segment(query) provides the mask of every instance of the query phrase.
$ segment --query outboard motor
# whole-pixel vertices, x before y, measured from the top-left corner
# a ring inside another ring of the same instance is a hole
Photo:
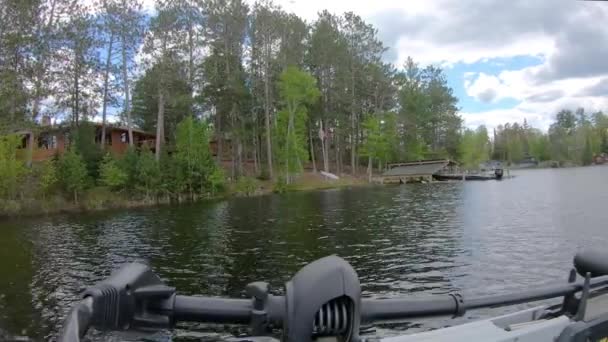
[[[307,265],[298,272],[286,285],[286,320],[284,324],[284,340],[300,342],[310,342],[314,337],[329,336],[335,336],[340,342],[359,341],[361,290],[357,274],[350,264],[343,259],[336,256],[328,256]]]
[[[497,180],[498,180],[502,179],[503,175],[503,169],[495,169],[495,172],[494,173]]]

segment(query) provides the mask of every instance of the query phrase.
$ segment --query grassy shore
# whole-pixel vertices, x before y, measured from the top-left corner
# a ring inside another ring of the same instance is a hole
[[[8,200],[0,199],[0,217],[39,216],[63,213],[71,213],[90,212],[113,209],[147,207],[172,203],[177,204],[187,202],[193,202],[188,198],[174,199],[164,198],[148,199],[131,197],[124,193],[111,191],[104,187],[96,187],[87,190],[80,196],[78,204],[62,195],[54,195],[44,199],[24,198],[16,200]],[[193,201],[197,201],[223,198],[256,196],[280,192],[306,191],[359,186],[369,184],[362,179],[350,176],[344,176],[337,180],[327,179],[317,173],[306,172],[299,176],[292,184],[280,186],[270,181],[264,181],[249,177],[245,177],[235,183],[229,183],[224,192],[211,196],[197,198]]]

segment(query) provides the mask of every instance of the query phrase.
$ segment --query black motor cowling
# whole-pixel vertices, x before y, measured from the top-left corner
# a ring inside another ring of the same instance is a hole
[[[593,277],[608,275],[608,253],[595,250],[587,250],[579,252],[575,255],[574,260],[574,265],[577,271],[580,275],[585,276],[588,272]]]
[[[361,289],[357,274],[350,264],[337,256],[330,256],[318,260],[305,266],[286,284],[286,319],[284,323],[284,339],[293,342],[310,342],[313,337],[326,335],[337,336],[344,342],[357,341],[360,323]]]

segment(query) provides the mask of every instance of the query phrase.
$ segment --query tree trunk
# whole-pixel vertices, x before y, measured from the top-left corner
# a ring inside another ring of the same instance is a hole
[[[241,136],[239,134],[238,139],[238,152],[237,150],[238,169],[237,169],[239,176],[244,175],[243,164],[243,140]],[[244,132],[245,126],[244,128],[244,123],[241,119],[241,131]]]
[[[130,104],[128,73],[127,57],[126,46],[125,32],[123,32],[121,41],[122,45],[122,69],[124,85],[124,89],[125,101],[124,108],[127,120],[128,136],[129,142],[129,146],[133,147],[133,135],[131,115]],[[164,97],[163,99],[163,106],[164,104]],[[160,113],[160,107],[159,110]]]
[[[323,123],[323,120],[320,120],[320,128],[319,135],[321,142],[323,162],[323,167],[325,172],[329,172],[329,162],[328,145],[326,139],[326,134]]]
[[[217,126],[216,129],[216,133],[217,155],[217,161],[221,166],[223,155],[223,145],[222,124],[222,119],[221,115],[217,112],[217,107],[216,109],[216,115],[215,113]]]
[[[254,164],[254,171],[256,175],[259,175],[258,147],[257,144],[258,144],[257,139],[257,135],[254,134],[253,139],[253,143],[252,156]]]
[[[368,158],[368,179],[371,184],[372,180],[372,167],[373,169],[372,162],[372,158],[370,155]]]
[[[155,155],[156,161],[159,161],[160,159],[162,145],[164,141],[164,109],[165,103],[164,94],[162,88],[159,91],[158,105],[157,124],[157,129],[155,149]]]
[[[238,141],[237,144],[237,148],[235,148],[236,135],[235,132],[235,120],[234,109],[235,105],[234,102],[229,115],[231,123],[231,158],[231,175],[234,180],[237,176],[236,163],[237,158],[236,155],[238,147]]]
[[[316,173],[317,171],[315,156],[314,143],[314,141],[312,135],[312,129],[313,128],[309,127],[309,133],[310,149],[311,157],[313,168],[313,173]]]
[[[267,156],[268,170],[270,179],[273,179],[273,173],[272,150],[272,144],[270,122],[270,95],[268,73],[268,56],[265,56],[265,76],[264,80],[265,106],[265,116],[266,136]],[[268,49],[265,45],[266,53]]]
[[[31,167],[32,163],[33,154],[34,144],[34,133],[32,129],[29,133],[28,140],[28,144],[27,159],[26,164],[28,168]]]
[[[352,99],[351,108],[351,142],[350,140],[351,146],[351,174],[354,176],[356,173],[356,148],[357,144],[356,133],[356,128],[355,99],[355,82],[354,67],[350,67],[352,68],[351,77],[351,101]]]
[[[106,64],[104,76],[103,100],[102,107],[102,118],[101,141],[101,149],[105,151],[106,131],[106,117],[108,97],[109,77],[110,68],[111,64],[111,59],[113,44],[113,40],[114,36],[113,31],[110,36],[109,44],[107,54]]]
[[[335,170],[337,176],[338,175],[340,174],[340,155],[339,136],[337,130],[335,130],[335,137],[334,146],[335,154],[336,172]]]
[[[73,119],[75,126],[79,126],[79,74],[78,67],[77,65],[75,69],[74,82],[74,100],[72,113],[73,115]]]
[[[289,162],[290,142],[290,138],[291,132],[293,128],[293,117],[292,113],[291,108],[289,108],[289,112],[288,127],[286,137],[286,161],[285,165],[286,173],[286,183],[290,185],[290,171],[289,166],[290,166]]]

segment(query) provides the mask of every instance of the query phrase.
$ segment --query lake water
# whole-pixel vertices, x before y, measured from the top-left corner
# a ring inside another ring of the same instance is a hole
[[[468,295],[500,293],[567,279],[573,254],[581,248],[604,248],[608,243],[608,167],[515,171],[516,178],[499,181],[417,184],[388,187],[370,187],[242,198],[186,205],[7,221],[0,221],[0,332],[42,340],[52,339],[79,291],[110,274],[112,270],[129,261],[148,262],[167,283],[178,288],[179,293],[243,297],[245,284],[257,280],[266,280],[280,293],[285,282],[306,263],[330,254],[340,255],[351,263],[359,275],[365,295],[389,297],[441,294],[456,290]],[[517,307],[472,311],[459,320],[442,319],[377,325],[375,333],[383,336],[434,328],[517,309]],[[221,328],[199,325],[180,329],[170,335],[178,340],[217,339],[234,332]],[[108,338],[94,333],[96,341]],[[125,338],[112,335],[111,340]]]

